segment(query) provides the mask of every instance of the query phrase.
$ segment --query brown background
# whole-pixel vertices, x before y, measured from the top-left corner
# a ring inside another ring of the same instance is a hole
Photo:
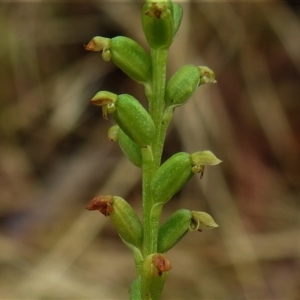
[[[0,4],[0,258],[0,299],[127,299],[129,286],[135,275],[132,254],[121,242],[108,220],[97,212],[88,212],[84,208],[93,197],[100,194],[113,194],[125,197],[140,214],[141,208],[140,170],[127,162],[117,144],[109,142],[106,137],[107,130],[114,122],[102,120],[100,109],[89,104],[89,100],[97,91],[105,89],[118,93],[130,93],[146,104],[142,87],[131,81],[111,63],[104,62],[99,54],[85,51],[83,45],[96,35],[111,37],[125,34],[147,47],[140,25],[140,3],[130,2],[39,1],[35,3],[8,2]],[[300,10],[296,2],[289,5],[279,1],[245,2],[185,1],[183,22],[169,55],[168,77],[184,64],[207,65],[215,71],[218,84],[201,86],[187,105],[176,110],[174,121],[169,131],[164,154],[164,159],[179,151],[193,152],[210,148],[223,162],[220,166],[206,169],[203,180],[197,176],[164,208],[164,218],[178,208],[206,211],[213,215],[220,228],[210,231],[190,234],[167,254],[172,266],[162,299],[300,299],[300,162],[299,155],[300,133]]]

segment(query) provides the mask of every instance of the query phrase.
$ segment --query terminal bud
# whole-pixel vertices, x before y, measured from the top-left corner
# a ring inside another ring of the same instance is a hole
[[[152,49],[168,48],[171,44],[173,40],[174,34],[174,29],[173,6],[170,1],[149,1],[143,5],[142,14],[142,24],[144,33],[148,43]]]

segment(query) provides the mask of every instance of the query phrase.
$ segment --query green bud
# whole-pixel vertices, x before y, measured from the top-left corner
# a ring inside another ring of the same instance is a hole
[[[154,203],[165,203],[171,199],[192,177],[196,173],[200,173],[202,178],[205,165],[215,165],[221,162],[211,151],[201,151],[191,154],[181,152],[176,154],[171,157],[161,165],[155,174],[153,178],[151,183],[151,187],[152,195]]]
[[[193,167],[192,162],[190,158],[190,154],[183,152],[181,152],[174,155],[162,164],[155,174],[151,183],[151,187],[152,195],[154,203],[165,203],[170,200],[173,195],[177,192],[190,180],[193,175],[192,168]]]
[[[166,90],[166,98],[165,96],[167,106],[175,106],[173,107],[179,106],[185,103],[192,95],[197,89],[199,85],[200,81],[200,77],[201,73],[199,68],[193,65],[186,65],[181,68],[172,76],[167,85]]]
[[[167,252],[170,249],[176,244],[185,236],[189,229],[191,224],[192,215],[191,211],[184,209],[180,209],[175,212],[166,220],[164,224],[160,226],[158,236],[158,252],[161,253]]]
[[[212,229],[218,227],[218,226],[210,215],[204,212],[194,211],[191,212],[192,216],[192,219],[190,227],[190,230],[193,231],[198,230],[196,231],[201,231],[204,229]]]
[[[167,85],[166,90],[166,105],[174,107],[182,105],[187,102],[192,95],[197,90],[198,86],[207,83],[216,83],[214,72],[210,69],[208,67],[202,66],[197,67],[193,65],[186,65],[181,68],[172,76]]]
[[[99,196],[94,198],[86,208],[86,209],[91,210],[99,210],[104,216],[109,216],[117,231],[122,239],[127,243],[133,245],[141,250],[143,239],[143,231],[141,223],[137,215],[127,201],[120,197],[116,196]]]
[[[140,146],[150,145],[155,133],[155,127],[152,118],[141,104],[140,102],[130,95],[126,94],[119,95],[116,104],[116,109],[114,113],[114,118],[117,123],[124,132],[134,141]]]
[[[141,293],[142,299],[158,300],[162,292],[167,273],[171,268],[171,266],[169,262],[162,254],[156,253],[150,255],[145,258],[141,274]]]
[[[115,126],[111,126],[108,131],[108,138],[110,141],[117,142],[118,140],[119,130],[119,126],[117,125],[113,125]]]
[[[140,146],[150,145],[155,133],[155,127],[153,121],[151,117],[141,103],[132,96],[127,94],[118,95],[105,91],[100,91],[92,98],[91,103],[98,106],[102,106],[104,119],[106,118],[108,113],[113,113],[113,116],[116,122],[123,131],[135,142]]]
[[[171,44],[173,40],[174,35],[174,31],[173,4],[169,1],[158,1],[154,2],[150,1],[143,5],[142,14],[142,25],[144,33],[148,43],[152,49],[168,48]]]
[[[109,61],[110,59],[125,73],[131,78],[136,81],[143,84],[151,82],[152,78],[152,68],[150,56],[148,54],[138,43],[131,39],[126,37],[120,36],[115,37],[111,39],[97,36],[93,38],[85,47],[86,50],[95,51],[102,51],[102,56],[105,61]]]
[[[129,137],[120,129],[119,128],[118,135],[118,139],[120,147],[121,148],[123,152],[127,157],[135,166],[140,167],[142,166],[142,157],[141,148]]]

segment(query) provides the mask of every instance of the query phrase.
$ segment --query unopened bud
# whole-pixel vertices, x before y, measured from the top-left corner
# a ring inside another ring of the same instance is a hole
[[[158,248],[158,252],[161,253],[167,252],[169,250],[181,240],[185,236],[189,229],[191,224],[192,215],[190,210],[184,209],[180,209],[175,212],[160,226],[158,236],[158,243],[157,241]]]
[[[127,94],[117,95],[107,91],[100,91],[92,98],[91,103],[98,106],[102,106],[103,116],[105,118],[107,118],[107,114],[112,113],[114,118],[116,122],[123,131],[136,143],[140,146],[150,145],[155,133],[155,127],[152,119],[147,110],[143,107],[139,101],[132,96]]]
[[[109,61],[111,59],[116,65],[118,67],[131,78],[139,83],[148,84],[152,81],[152,69],[151,60],[149,55],[138,43],[131,39],[123,36],[118,36],[111,39],[97,36],[92,39],[85,47],[86,50],[95,51],[102,51],[102,56],[105,61]]]

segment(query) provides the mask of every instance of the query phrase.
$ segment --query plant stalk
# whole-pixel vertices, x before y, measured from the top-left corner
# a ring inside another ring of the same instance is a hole
[[[147,159],[147,153],[145,149],[142,150],[143,160],[143,213],[144,235],[144,244],[143,253],[145,257],[157,251],[157,238],[160,213],[151,214],[153,203],[150,186],[151,185],[151,181],[156,171],[160,165],[164,142],[165,134],[165,130],[163,126],[163,118],[165,106],[166,67],[167,63],[168,49],[151,49],[152,68],[153,66],[152,88],[151,99],[149,99],[149,111],[155,125],[155,135],[151,146],[152,154],[152,160]]]

